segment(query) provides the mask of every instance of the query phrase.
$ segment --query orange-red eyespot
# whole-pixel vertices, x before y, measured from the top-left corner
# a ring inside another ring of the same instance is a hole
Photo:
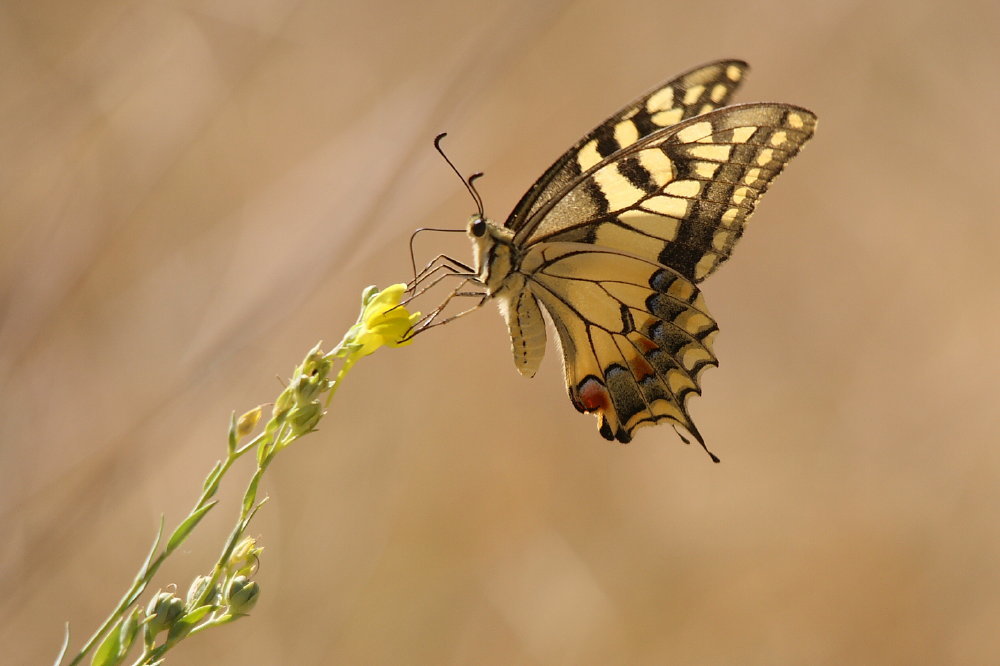
[[[611,408],[611,400],[606,388],[595,377],[589,377],[578,385],[577,391],[579,398],[580,407],[586,412],[605,411]]]

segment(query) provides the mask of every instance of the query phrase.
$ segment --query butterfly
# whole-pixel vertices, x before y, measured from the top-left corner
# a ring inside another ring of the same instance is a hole
[[[709,451],[687,408],[689,397],[702,394],[699,378],[706,367],[719,365],[712,347],[718,328],[697,285],[728,259],[762,193],[814,132],[817,117],[805,108],[781,103],[727,104],[749,67],[740,60],[723,60],[692,69],[633,101],[574,144],[529,188],[502,226],[486,218],[471,178],[466,182],[480,209],[465,229],[473,244],[474,265],[450,269],[481,289],[477,292],[454,291],[453,295],[480,295],[480,304],[495,301],[508,326],[516,368],[524,375],[534,376],[546,349],[546,327],[542,312],[547,312],[559,339],[568,396],[577,411],[596,414],[600,435],[626,444],[638,427],[667,421],[684,429]]]

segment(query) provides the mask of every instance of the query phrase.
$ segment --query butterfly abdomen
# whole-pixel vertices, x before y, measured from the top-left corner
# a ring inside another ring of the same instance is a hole
[[[511,341],[512,351],[516,367],[521,374],[531,377],[536,373],[544,355],[546,343],[545,323],[538,303],[535,297],[524,285],[525,281],[523,275],[515,273],[510,276],[505,284],[505,289],[496,300],[501,313],[507,323]]]

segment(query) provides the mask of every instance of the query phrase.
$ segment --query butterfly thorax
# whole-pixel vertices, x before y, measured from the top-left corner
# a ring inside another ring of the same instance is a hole
[[[529,287],[527,277],[522,271],[522,255],[514,241],[514,233],[510,228],[499,226],[477,214],[471,218],[467,230],[473,245],[477,279],[486,289],[488,297],[495,302],[508,325],[516,366],[521,373],[530,376],[534,375],[544,355],[545,347],[545,326],[539,306]]]
[[[496,296],[508,286],[506,282],[516,271],[519,260],[513,241],[513,232],[477,215],[471,218],[467,230],[473,245],[475,268],[478,279],[486,288],[489,296]]]

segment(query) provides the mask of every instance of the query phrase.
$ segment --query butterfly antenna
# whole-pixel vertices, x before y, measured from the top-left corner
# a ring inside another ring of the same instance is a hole
[[[483,202],[482,198],[475,186],[474,181],[484,176],[484,172],[477,172],[470,176],[467,181],[468,188],[475,198],[477,204],[478,214],[480,218],[484,218],[485,214]]]
[[[447,133],[439,133],[434,140],[434,146],[437,151],[451,168],[454,172],[462,181],[466,188],[469,192],[477,206],[477,210],[480,217],[484,217],[484,209],[482,200],[472,183],[474,180],[483,175],[482,173],[473,174],[470,178],[466,179],[446,154],[443,150],[440,144],[442,139],[447,136]]]

